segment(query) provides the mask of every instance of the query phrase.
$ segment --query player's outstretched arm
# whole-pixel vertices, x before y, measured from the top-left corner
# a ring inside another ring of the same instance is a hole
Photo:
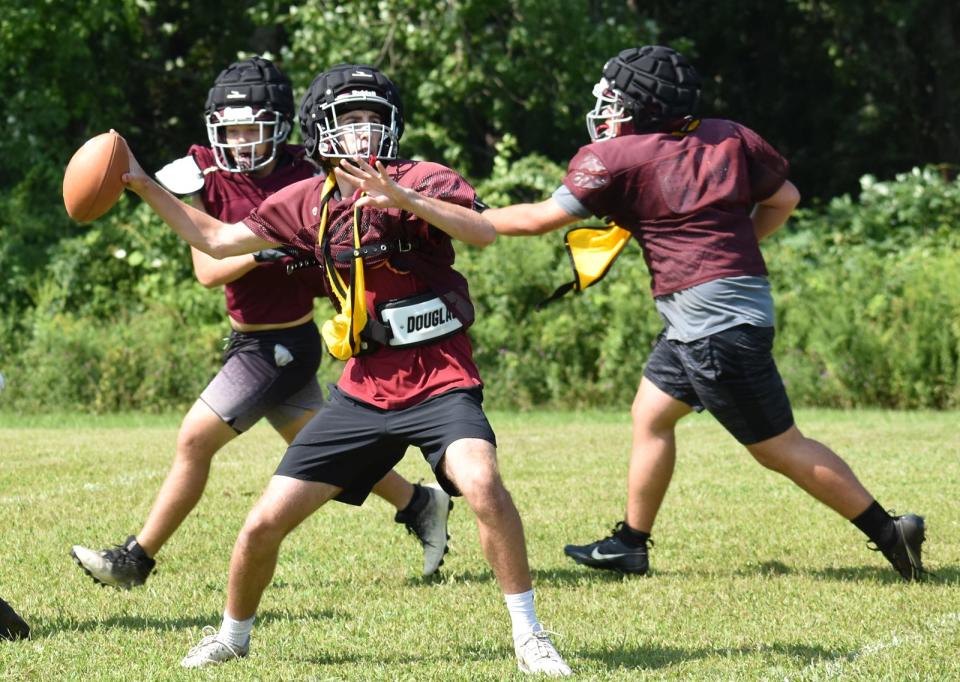
[[[132,153],[129,150],[129,170],[121,177],[124,185],[144,199],[167,224],[192,246],[216,258],[254,252],[277,245],[257,236],[242,223],[227,224],[181,201],[165,190],[144,171]]]
[[[775,193],[768,198],[757,203],[752,214],[755,235],[759,241],[774,233],[784,224],[800,201],[799,190],[787,179]]]
[[[492,243],[497,238],[493,226],[480,213],[458,205],[423,195],[411,189],[400,186],[391,179],[382,164],[377,160],[375,168],[360,158],[351,161],[343,160],[340,168],[335,169],[339,184],[359,186],[367,195],[357,201],[357,206],[370,206],[378,208],[398,208],[418,216],[430,224],[447,233],[450,237],[471,245],[483,247]]]
[[[537,203],[516,204],[506,207],[489,209],[483,214],[493,225],[498,234],[513,236],[533,236],[545,234],[554,231],[582,219],[569,213],[552,197]]]

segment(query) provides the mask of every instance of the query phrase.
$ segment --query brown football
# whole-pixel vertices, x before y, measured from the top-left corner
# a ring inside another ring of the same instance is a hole
[[[115,204],[123,190],[121,176],[128,171],[128,154],[125,139],[113,131],[92,137],[77,150],[66,167],[63,182],[63,197],[66,210],[71,218],[79,222],[93,221],[103,215]]]

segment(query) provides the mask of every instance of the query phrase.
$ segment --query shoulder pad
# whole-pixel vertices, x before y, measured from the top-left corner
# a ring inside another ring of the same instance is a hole
[[[189,155],[169,163],[156,173],[157,180],[167,189],[171,192],[178,195],[189,195],[197,192],[204,187],[203,173],[192,156]]]

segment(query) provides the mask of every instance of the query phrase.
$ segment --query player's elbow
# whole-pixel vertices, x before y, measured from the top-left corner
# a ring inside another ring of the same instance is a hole
[[[209,276],[198,274],[197,272],[196,277],[197,280],[204,288],[211,289],[218,287],[221,283],[217,278]]]
[[[490,224],[487,230],[486,228],[476,235],[476,239],[472,242],[474,246],[481,248],[489,246],[495,242],[497,235],[496,230]]]

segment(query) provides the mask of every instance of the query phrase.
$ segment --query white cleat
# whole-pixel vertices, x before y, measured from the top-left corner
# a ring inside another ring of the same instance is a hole
[[[443,563],[444,556],[448,551],[448,518],[453,506],[450,496],[438,486],[432,484],[420,486],[421,490],[428,495],[428,501],[416,516],[411,517],[399,511],[395,520],[404,524],[409,532],[417,537],[423,548],[424,555],[423,568],[423,576],[432,576]]]
[[[190,649],[187,655],[181,660],[181,668],[197,668],[220,664],[247,656],[249,649],[249,642],[241,647],[234,646],[219,638],[219,633],[217,629],[211,626],[206,626],[203,630],[204,636],[196,646]]]
[[[529,674],[541,674],[553,677],[572,676],[572,671],[554,647],[549,637],[550,631],[540,630],[515,641],[515,649],[518,667],[521,672]]]

